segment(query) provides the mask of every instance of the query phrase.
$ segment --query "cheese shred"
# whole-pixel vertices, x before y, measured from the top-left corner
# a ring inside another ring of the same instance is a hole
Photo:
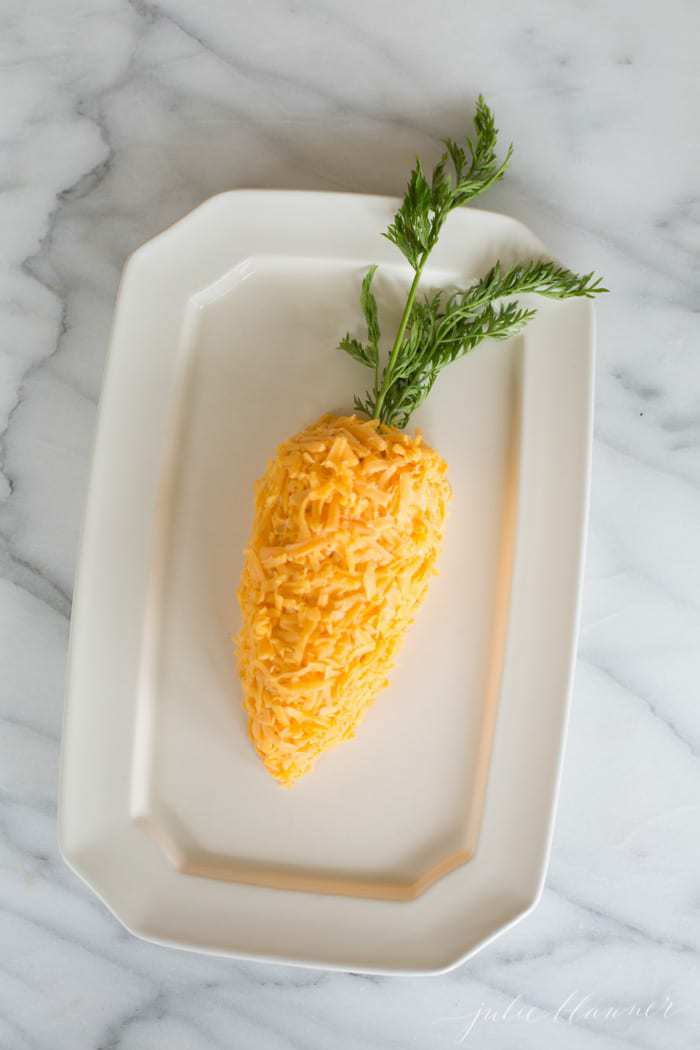
[[[328,414],[281,445],[256,487],[254,524],[238,592],[243,624],[236,641],[249,735],[267,771],[286,787],[310,771],[321,753],[352,735],[379,691],[387,685],[387,677],[406,631],[424,598],[441,543],[449,491],[444,460],[417,435],[413,437],[372,421]]]

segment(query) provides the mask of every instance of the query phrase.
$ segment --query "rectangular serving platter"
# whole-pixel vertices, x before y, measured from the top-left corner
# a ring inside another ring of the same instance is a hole
[[[347,411],[366,379],[361,367],[334,348],[346,330],[362,334],[358,288],[368,263],[381,264],[376,284],[386,332],[396,323],[409,275],[393,247],[379,236],[397,207],[393,199],[337,194],[237,191],[214,198],[133,255],[122,279],[102,403],[73,618],[60,808],[61,842],[66,859],[131,930],[152,940],[227,954],[375,972],[434,972],[454,965],[529,909],[540,893],[548,853],[574,654],[589,474],[593,361],[593,317],[588,302],[538,302],[538,316],[518,341],[481,347],[446,372],[414,422],[447,460],[454,494],[440,569],[390,680],[354,741],[332,752],[292,791],[281,790],[265,773],[247,739],[231,639],[239,624],[235,592],[252,516],[253,485],[278,443],[326,411]],[[464,209],[452,216],[426,274],[427,287],[465,286],[498,259],[505,264],[546,253],[528,229],[504,216]]]

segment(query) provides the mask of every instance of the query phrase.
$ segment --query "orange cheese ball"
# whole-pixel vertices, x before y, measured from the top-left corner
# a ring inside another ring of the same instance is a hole
[[[444,460],[421,439],[371,421],[327,414],[281,445],[256,488],[254,525],[238,591],[243,623],[236,642],[250,737],[267,771],[287,787],[311,770],[320,754],[339,742],[351,738],[377,693],[387,685],[387,677],[405,634],[425,596],[440,547],[450,493]]]

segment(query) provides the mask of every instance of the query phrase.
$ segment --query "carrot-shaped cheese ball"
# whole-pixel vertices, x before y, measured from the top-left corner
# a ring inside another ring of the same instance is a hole
[[[383,686],[405,633],[423,599],[440,545],[449,491],[444,460],[420,438],[401,433],[413,412],[426,400],[441,370],[488,338],[503,341],[519,333],[536,312],[513,298],[522,292],[552,298],[591,297],[605,290],[594,273],[580,276],[548,260],[523,261],[505,270],[497,261],[485,275],[466,289],[417,297],[421,275],[450,212],[474,198],[503,177],[512,152],[499,164],[495,151],[497,131],[491,111],[479,97],[474,120],[476,136],[463,147],[449,138],[429,181],[417,160],[402,202],[385,234],[404,256],[414,273],[393,343],[385,358],[380,349],[379,313],[372,287],[377,267],[368,269],[359,296],[369,335],[365,344],[349,333],[339,347],[372,372],[371,388],[355,401],[355,411],[364,417],[326,415],[280,446],[257,488],[253,534],[245,555],[239,598],[244,622],[236,643],[251,738],[267,770],[287,786],[309,771],[322,751],[353,735],[366,710]]]
[[[239,596],[244,623],[238,639],[240,667],[251,739],[268,772],[287,786],[311,769],[320,753],[352,735],[379,691],[387,684],[387,676],[406,631],[424,597],[441,542],[449,491],[444,461],[420,439],[370,421],[327,415],[281,445],[258,485],[253,533],[245,558]]]

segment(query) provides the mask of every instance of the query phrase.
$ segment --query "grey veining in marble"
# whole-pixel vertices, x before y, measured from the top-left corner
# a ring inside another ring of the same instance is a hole
[[[690,0],[611,2],[446,0],[434,3],[319,0],[5,0],[0,11],[0,441],[0,1049],[7,1050],[149,1050],[478,1047],[482,1050],[604,1050],[696,1047],[700,1038],[700,439],[700,7]],[[599,360],[591,528],[573,713],[550,873],[539,909],[462,968],[438,979],[379,979],[235,963],[162,949],[132,939],[65,867],[56,852],[55,800],[65,655],[78,537],[107,340],[119,271],[128,253],[204,199],[226,188],[264,186],[399,193],[414,153],[435,154],[440,136],[459,134],[479,90],[494,104],[503,136],[518,146],[510,178],[491,193],[487,206],[521,218],[572,267],[601,270],[614,293],[599,307]]]

